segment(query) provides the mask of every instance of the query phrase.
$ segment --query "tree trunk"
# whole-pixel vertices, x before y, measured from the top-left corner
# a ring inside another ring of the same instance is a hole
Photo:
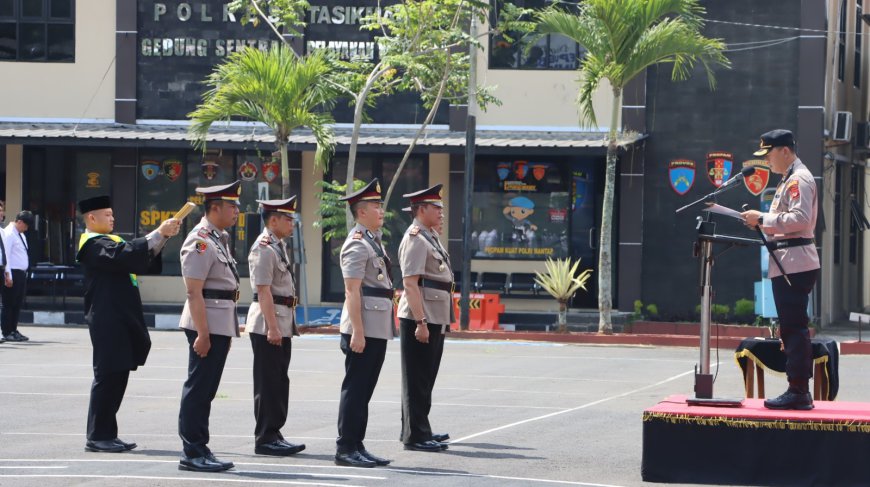
[[[558,324],[558,333],[568,333],[567,324],[567,302],[563,301],[559,301]]]
[[[608,145],[606,159],[606,174],[603,200],[599,248],[598,277],[599,307],[600,316],[599,323],[599,334],[613,334],[612,323],[612,235],[613,205],[615,186],[616,167],[618,152],[617,137],[622,94],[622,87],[613,87],[613,98],[610,129],[608,136]]]
[[[378,64],[373,70],[367,80],[361,92],[356,96],[352,132],[348,158],[346,195],[350,195],[354,190],[354,182],[355,164],[363,114],[366,100],[375,82],[384,74],[388,71]],[[353,218],[348,206],[346,209],[346,224],[348,232],[354,225]]]
[[[282,193],[282,198],[286,199],[290,197],[289,163],[289,162],[286,138],[280,143],[279,151],[280,150],[281,163]]]
[[[443,98],[443,94],[445,90],[449,75],[450,70],[448,62],[448,67],[441,81],[436,99],[426,118],[421,126],[416,133],[411,143],[405,152],[403,157],[392,179],[384,199],[384,208],[386,208],[395,186],[404,167],[416,145],[421,135],[432,121]]]

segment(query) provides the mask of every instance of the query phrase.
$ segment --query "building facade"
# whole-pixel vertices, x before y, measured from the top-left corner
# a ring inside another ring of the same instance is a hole
[[[9,12],[0,12],[0,47],[4,47],[4,78],[17,86],[0,94],[0,139],[8,214],[25,207],[38,215],[40,224],[31,232],[33,262],[74,265],[74,243],[82,228],[73,203],[90,195],[110,193],[114,200],[117,232],[126,239],[147,233],[192,197],[194,187],[243,179],[242,214],[233,235],[236,258],[244,265],[251,240],[260,228],[254,200],[281,194],[273,137],[266,127],[243,122],[213,128],[206,153],[193,150],[186,134],[186,117],[202,97],[204,78],[233,51],[249,46],[267,50],[279,41],[265,26],[242,25],[221,0],[69,2],[68,12],[56,7],[65,2],[41,0],[42,10],[33,12],[29,0],[13,0]],[[463,194],[464,154],[463,107],[442,107],[397,181],[395,195],[443,182],[449,206],[444,237],[456,262],[462,257],[461,221],[464,204],[474,205],[472,272],[524,273],[542,270],[545,257],[582,256],[585,267],[595,267],[605,149],[604,129],[579,129],[574,72],[583,50],[575,43],[545,37],[531,54],[499,38],[488,39],[477,66],[480,83],[493,86],[503,104],[479,114],[473,195]],[[337,303],[343,299],[342,281],[334,250],[340,242],[324,242],[321,231],[311,224],[317,220],[319,181],[346,180],[351,111],[341,107],[335,111],[338,149],[327,169],[314,167],[314,137],[303,129],[289,139],[292,192],[299,195],[306,268],[305,288],[310,305]],[[404,94],[382,101],[371,112],[372,123],[363,127],[355,178],[379,177],[386,185],[392,180],[402,156],[425,112],[415,96]],[[342,55],[377,55],[371,36],[359,31],[359,19],[378,4],[373,0],[359,2],[312,0],[304,39],[293,44],[296,49],[328,48]],[[143,299],[152,303],[182,303],[185,297],[178,266],[178,242],[168,244],[163,276],[142,278]],[[55,41],[46,34],[41,51],[23,33],[39,20],[50,34],[53,23],[63,21],[68,37]],[[409,222],[400,197],[394,196],[388,206],[395,215],[388,226],[397,237]],[[609,125],[610,92],[604,86],[596,99],[601,125]],[[552,309],[549,299],[508,301],[515,309]],[[595,289],[576,299],[575,307],[595,308]],[[201,215],[195,212],[185,223],[190,229]],[[243,300],[250,298],[247,284],[242,284]],[[389,244],[396,250],[399,238]]]

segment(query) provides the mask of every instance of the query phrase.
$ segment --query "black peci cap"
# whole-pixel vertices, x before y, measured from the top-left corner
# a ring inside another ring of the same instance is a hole
[[[111,208],[111,198],[107,195],[103,195],[82,200],[78,202],[78,207],[81,214],[82,214],[101,209]]]
[[[776,147],[787,147],[794,148],[795,144],[793,133],[791,131],[782,129],[776,129],[761,135],[761,139],[759,149],[753,153],[754,156],[759,157],[766,156],[770,150]]]

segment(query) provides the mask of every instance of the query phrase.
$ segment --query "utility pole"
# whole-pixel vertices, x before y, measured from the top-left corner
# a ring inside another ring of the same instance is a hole
[[[472,206],[471,206],[474,176],[474,168],[476,137],[477,87],[477,47],[470,44],[469,51],[469,63],[470,67],[468,89],[468,112],[466,126],[466,140],[464,186],[465,203],[463,209],[462,274],[462,281],[460,287],[461,296],[460,301],[460,330],[467,330],[469,326],[469,313],[471,278],[471,255],[472,249],[471,240]],[[470,19],[469,34],[472,39],[476,39],[478,33],[476,12],[473,11]]]

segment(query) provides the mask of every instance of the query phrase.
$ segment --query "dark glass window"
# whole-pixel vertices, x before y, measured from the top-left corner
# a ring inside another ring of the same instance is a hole
[[[0,0],[0,17],[14,17],[14,0]]]
[[[576,42],[561,35],[549,35],[536,39],[531,36],[522,36],[509,32],[507,36],[495,35],[490,37],[489,64],[491,69],[573,70],[577,69],[586,50]],[[552,3],[545,0],[511,0],[512,3],[520,7],[535,9],[541,9]],[[496,0],[491,21],[493,25],[497,24],[501,4],[505,0]]]
[[[54,19],[73,19],[72,15],[73,11],[72,4],[72,0],[50,0],[50,11],[49,16]]]
[[[0,61],[47,62],[75,62],[75,43],[74,4],[72,0],[0,0]]]

